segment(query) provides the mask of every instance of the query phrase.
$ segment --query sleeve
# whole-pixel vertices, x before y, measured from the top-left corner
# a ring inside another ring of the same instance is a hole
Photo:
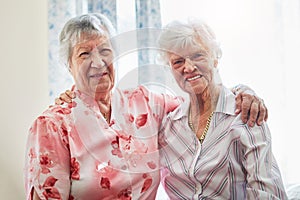
[[[66,129],[62,120],[59,120],[52,117],[44,116],[39,116],[34,122],[29,131],[26,148],[24,173],[25,179],[26,198],[31,199],[33,188],[41,199],[69,199],[70,183],[70,154],[68,149],[66,140],[63,137],[64,133],[66,136]]]
[[[241,140],[243,148],[243,158],[242,163],[247,175],[246,179],[247,179],[246,187],[247,199],[278,199],[283,200],[287,198],[283,183],[280,172],[271,150],[271,137],[270,132],[266,123],[261,126],[256,126],[250,129],[246,124],[243,128],[243,134],[241,134]]]
[[[147,97],[149,101],[149,105],[151,106],[151,109],[154,114],[160,122],[160,124],[161,124],[169,113],[174,111],[184,100],[182,97],[169,95],[169,94],[158,93],[151,91],[146,88],[142,86],[140,86],[140,88],[145,96]]]

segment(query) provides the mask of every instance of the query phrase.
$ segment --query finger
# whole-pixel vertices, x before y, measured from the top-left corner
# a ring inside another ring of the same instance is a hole
[[[265,109],[266,107],[266,112],[264,120],[267,121],[268,119],[268,110],[266,106]]]
[[[72,99],[75,98],[75,92],[68,90],[66,90],[65,94]]]
[[[75,89],[75,85],[72,85],[71,91],[74,91]]]
[[[55,99],[55,104],[58,105],[62,105],[63,103],[63,101],[62,101],[58,98]]]
[[[239,114],[241,110],[242,100],[242,96],[240,92],[235,98],[236,102],[236,108],[235,113],[238,114]]]
[[[263,122],[265,118],[266,112],[266,108],[261,100],[260,99],[259,107],[259,111],[258,115],[259,114],[256,122],[257,122],[258,125],[261,125]]]
[[[245,92],[242,96],[241,114],[242,121],[245,123],[248,121],[248,117],[253,99],[253,96],[248,94],[245,94]]]
[[[264,99],[260,99],[261,103],[265,110],[264,121],[267,121],[268,119],[268,110],[263,100]]]
[[[70,103],[72,102],[72,98],[67,95],[66,93],[62,93],[61,95],[60,93],[59,99],[63,101],[63,102]]]
[[[255,124],[258,118],[259,113],[260,115],[259,110],[259,104],[260,104],[258,100],[254,98],[254,100],[252,101],[249,115],[248,126],[253,127]]]

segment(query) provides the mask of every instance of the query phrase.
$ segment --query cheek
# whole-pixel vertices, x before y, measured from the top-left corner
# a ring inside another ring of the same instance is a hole
[[[113,80],[114,82],[115,74],[115,70],[113,65],[110,65],[109,68],[109,72],[110,70],[111,77]]]
[[[172,70],[172,74],[177,84],[178,85],[182,88],[184,85],[184,81],[183,77],[179,72],[175,71]]]
[[[86,66],[82,64],[80,65],[75,65],[71,67],[71,73],[75,80],[79,81],[83,82],[81,81],[86,81],[87,77],[87,67],[84,67]]]

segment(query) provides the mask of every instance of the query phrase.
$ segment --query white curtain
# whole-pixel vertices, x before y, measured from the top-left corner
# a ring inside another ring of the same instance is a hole
[[[298,115],[300,111],[298,103],[300,97],[298,88],[300,84],[299,72],[300,64],[300,0],[227,0],[187,0],[183,1],[175,0],[161,0],[161,7],[162,21],[163,25],[173,19],[178,19],[190,17],[196,17],[204,20],[214,29],[223,51],[223,56],[220,61],[219,68],[223,83],[227,86],[231,87],[239,83],[246,84],[255,90],[259,96],[263,98],[269,110],[269,118],[268,123],[272,133],[273,143],[273,151],[278,162],[286,185],[296,183],[300,183],[300,160],[298,154],[300,151],[300,133],[298,125]]]

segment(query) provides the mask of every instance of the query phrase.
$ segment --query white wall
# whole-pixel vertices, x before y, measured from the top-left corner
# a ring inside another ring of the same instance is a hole
[[[0,13],[0,87],[1,94],[0,107],[0,198],[14,200],[25,199],[24,192],[23,175],[24,151],[27,131],[33,120],[38,114],[48,106],[49,102],[48,98],[47,55],[47,1],[43,0],[32,0],[28,1],[20,0],[8,1],[1,0]]]

